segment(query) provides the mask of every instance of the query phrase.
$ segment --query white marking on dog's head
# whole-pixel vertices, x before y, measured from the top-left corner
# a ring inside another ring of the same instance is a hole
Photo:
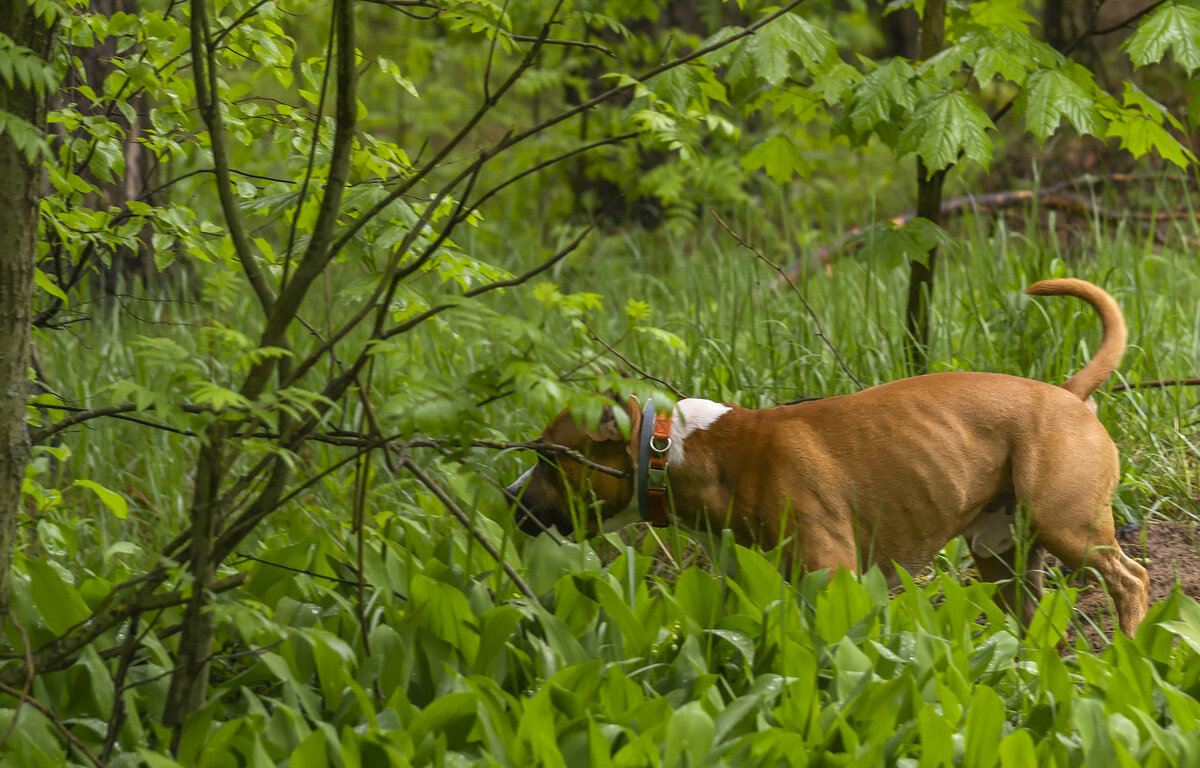
[[[670,432],[671,446],[668,455],[668,461],[678,463],[684,461],[684,442],[689,435],[698,430],[706,430],[731,408],[725,405],[704,399],[688,398],[678,402],[674,409]]]
[[[537,465],[536,463],[523,473],[511,484],[505,489],[506,493],[512,496],[518,496],[523,489],[529,478],[532,474]]]

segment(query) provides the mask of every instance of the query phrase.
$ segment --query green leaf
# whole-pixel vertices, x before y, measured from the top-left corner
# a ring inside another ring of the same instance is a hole
[[[1185,68],[1189,76],[1200,66],[1200,7],[1173,2],[1165,4],[1140,23],[1137,30],[1123,45],[1136,67],[1160,62],[1164,59],[1167,51],[1171,50],[1176,61]]]
[[[40,560],[26,560],[26,566],[30,579],[30,595],[39,613],[49,628],[57,635],[62,634],[73,626],[86,619],[91,613],[79,592],[74,586],[66,583],[55,568],[48,563]]]
[[[80,479],[73,482],[73,487],[83,487],[92,490],[113,515],[123,520],[128,518],[128,502],[122,495],[107,488],[93,481]]]
[[[64,291],[51,280],[41,269],[35,268],[34,279],[37,286],[61,301],[64,307],[68,305],[68,298]]]
[[[922,755],[922,765],[954,765],[954,748],[953,734],[957,731],[956,724],[948,720],[936,711],[934,707],[928,705],[921,708],[917,719]]]
[[[1180,143],[1160,122],[1144,114],[1123,110],[1110,121],[1105,138],[1119,138],[1122,147],[1137,157],[1154,151],[1186,171],[1190,163],[1195,161],[1195,157],[1191,151]]]
[[[32,164],[39,155],[43,153],[50,154],[44,132],[32,124],[15,115],[0,108],[0,136],[7,135],[10,139],[22,152],[27,162]]]
[[[834,50],[835,43],[827,30],[815,25],[796,13],[789,13],[771,24],[767,28],[778,27],[781,33],[782,39],[810,72],[816,73],[827,68],[826,63],[829,56]]]
[[[692,97],[698,93],[697,78],[694,67],[683,66],[674,68],[655,76],[646,82],[646,86],[653,92],[658,99],[666,103],[678,114],[686,112],[688,104]]]
[[[991,0],[987,2],[969,3],[968,10],[972,21],[988,28],[1007,28],[1021,33],[1028,34],[1029,25],[1038,21],[1025,10],[1026,0]]]
[[[779,86],[790,72],[789,59],[790,42],[787,36],[787,32],[783,25],[776,22],[765,26],[754,35],[746,45],[754,65],[754,72],[773,86]]]
[[[990,686],[976,686],[970,700],[966,717],[964,766],[975,768],[989,768],[997,763],[998,749],[1006,717],[1004,702]]]
[[[239,393],[211,382],[199,382],[192,393],[191,398],[196,405],[206,405],[217,411],[222,410],[227,407],[234,408],[244,408],[249,406],[249,400]]]
[[[677,709],[669,721],[667,737],[664,747],[663,765],[681,765],[680,758],[686,753],[689,759],[688,764],[694,766],[704,765],[714,736],[715,729],[713,720],[704,710],[699,701],[692,701]]]
[[[928,98],[918,106],[911,121],[904,129],[895,149],[900,155],[915,151],[924,162],[930,174],[956,163],[961,153],[986,168],[991,160],[992,142],[987,133],[995,128],[992,120],[962,91],[949,91]]]
[[[1105,123],[1100,111],[1095,90],[1083,87],[1064,70],[1047,69],[1032,73],[1017,99],[1017,109],[1024,114],[1026,126],[1041,142],[1056,131],[1065,117],[1080,133],[1102,137]]]
[[[917,93],[911,82],[915,75],[911,66],[902,59],[896,58],[865,76],[855,89],[849,111],[850,121],[856,131],[862,133],[872,130],[877,124],[894,121],[898,115],[912,110],[917,104]]]
[[[138,752],[146,762],[149,768],[185,768],[182,764],[175,761],[164,755],[145,748],[139,748]]]
[[[1001,768],[1026,768],[1037,764],[1035,753],[1034,743],[1029,731],[1023,728],[1006,735],[999,744],[999,754]]]
[[[792,138],[786,133],[780,132],[763,141],[743,156],[740,163],[745,170],[752,171],[761,168],[765,169],[770,178],[780,184],[791,181],[794,175],[807,176],[811,172],[811,168]]]

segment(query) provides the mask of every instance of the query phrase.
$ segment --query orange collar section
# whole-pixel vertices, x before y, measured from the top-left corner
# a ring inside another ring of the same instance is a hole
[[[648,503],[649,522],[655,526],[669,526],[667,488],[667,476],[668,454],[671,443],[671,419],[670,410],[656,414],[652,437],[650,441],[650,455],[648,477],[649,498]]]

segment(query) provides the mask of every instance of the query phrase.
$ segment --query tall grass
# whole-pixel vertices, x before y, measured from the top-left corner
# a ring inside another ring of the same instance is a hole
[[[1114,294],[1130,326],[1130,346],[1114,383],[1200,375],[1200,267],[1184,240],[1197,237],[1194,227],[1167,245],[1156,246],[1137,228],[1092,226],[1069,255],[1032,223],[1019,232],[987,216],[960,223],[961,246],[941,257],[933,303],[933,369],[996,371],[1058,383],[1080,368],[1098,344],[1100,324],[1089,307],[1068,298],[1033,299],[1019,293],[1026,284],[1049,277],[1072,276],[1092,280]],[[549,276],[564,293],[587,291],[602,295],[604,308],[585,314],[589,325],[641,367],[686,393],[753,407],[855,391],[801,303],[770,269],[713,223],[682,241],[665,234],[615,233],[596,239]],[[223,320],[237,319],[244,296],[195,291],[187,302],[126,299],[68,331],[43,331],[38,341],[51,385],[69,403],[91,407],[111,402],[123,380],[154,390],[182,364],[199,366],[213,381],[231,380],[230,356],[210,327],[214,311]],[[1101,417],[1121,448],[1126,489],[1120,513],[1137,521],[1150,509],[1174,517],[1196,516],[1195,388],[1173,387],[1100,393]],[[800,264],[795,281],[852,372],[868,385],[904,376],[903,311],[907,271],[902,267],[884,269],[851,253],[836,259],[829,274],[801,251],[770,252],[766,255],[780,263]],[[155,533],[179,524],[189,492],[195,440],[109,418],[60,436],[73,455],[59,470],[59,479],[90,478],[130,496],[143,531],[95,529],[102,542]],[[452,380],[466,369],[487,367],[488,330],[485,324],[452,320],[414,335],[414,349],[431,375]],[[525,413],[511,397],[485,407],[481,420],[493,437],[532,438],[551,413]],[[626,298],[648,302],[653,312],[645,323],[673,333],[683,344],[675,348],[652,335],[634,332],[622,309]],[[522,240],[534,234],[515,228],[506,237],[513,272],[525,267],[547,247]],[[729,221],[734,230],[759,243],[775,239],[762,234],[763,222],[747,211]],[[519,314],[529,311],[529,288],[513,290],[493,303],[498,312]],[[79,520],[102,519],[96,500],[75,488],[73,508],[92,511]],[[582,338],[566,321],[547,315],[550,336]],[[319,298],[307,316],[320,319],[326,309]],[[376,385],[382,398],[390,396],[386,375]],[[155,339],[170,339],[176,349],[164,352]],[[501,459],[496,469],[503,474],[512,467]],[[240,328],[251,339],[256,328]],[[613,368],[626,367],[609,355]],[[187,429],[176,415],[170,423]]]

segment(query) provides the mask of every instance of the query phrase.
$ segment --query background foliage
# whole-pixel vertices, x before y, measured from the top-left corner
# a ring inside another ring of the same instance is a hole
[[[888,41],[899,16],[869,3],[565,2],[193,2],[35,4],[58,28],[54,62],[32,58],[18,40],[0,36],[0,78],[50,94],[48,131],[1,112],[2,135],[47,168],[39,239],[29,463],[0,672],[0,754],[14,765],[881,765],[1156,765],[1192,760],[1200,645],[1197,604],[1178,594],[1156,607],[1137,639],[1057,651],[1076,587],[1050,591],[1027,634],[991,606],[987,588],[964,579],[961,547],[951,544],[932,574],[914,574],[891,598],[877,575],[813,574],[784,582],[771,555],[720,542],[701,558],[686,532],[627,531],[587,543],[518,534],[497,490],[523,463],[518,446],[567,403],[596,415],[605,391],[670,397],[672,390],[755,406],[855,390],[810,315],[731,231],[786,266],[850,371],[867,385],[905,375],[904,317],[909,264],[940,248],[927,354],[934,369],[994,370],[1058,382],[1080,366],[1097,334],[1090,310],[1019,297],[1023,284],[1070,273],[1112,291],[1136,332],[1120,376],[1132,382],[1193,374],[1198,353],[1194,128],[1198,118],[1200,7],[1188,1],[1078,8],[1010,2],[950,4],[942,51],[924,60]],[[1101,415],[1122,449],[1121,522],[1195,516],[1194,394],[1129,388],[1104,399]],[[942,226],[909,216],[917,157],[928,172],[946,171],[950,194],[998,193]],[[1077,36],[1051,40],[1054,7],[1079,13]]]

